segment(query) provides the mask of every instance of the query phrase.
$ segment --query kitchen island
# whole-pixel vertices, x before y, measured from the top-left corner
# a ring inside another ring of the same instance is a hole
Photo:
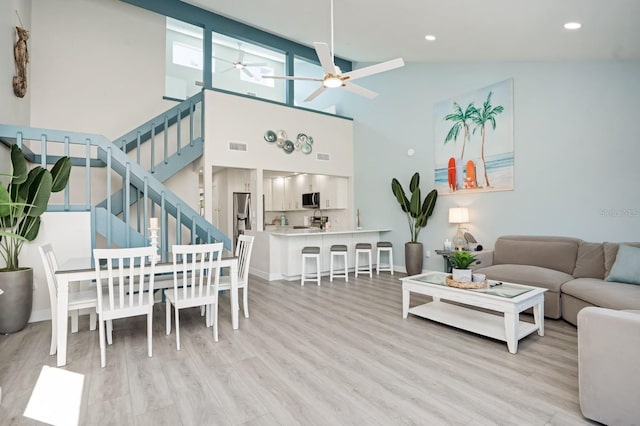
[[[355,244],[360,243],[372,243],[372,260],[375,265],[375,251],[376,243],[381,240],[381,234],[391,229],[339,229],[321,230],[317,228],[311,228],[295,229],[287,227],[276,227],[266,231],[246,231],[246,234],[255,236],[253,251],[250,268],[251,273],[270,281],[283,279],[288,281],[299,280],[301,272],[301,249],[306,246],[316,246],[321,248],[321,270],[323,275],[329,275],[330,259],[330,246],[336,244],[345,244],[348,248],[348,255],[349,267],[352,272],[355,264]]]

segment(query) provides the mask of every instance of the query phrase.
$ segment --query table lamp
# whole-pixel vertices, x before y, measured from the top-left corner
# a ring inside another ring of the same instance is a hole
[[[449,208],[449,223],[458,224],[457,232],[453,238],[452,242],[455,250],[458,251],[467,249],[467,243],[464,234],[466,232],[466,228],[463,227],[463,224],[469,223],[469,212],[468,208],[455,207],[457,208]]]

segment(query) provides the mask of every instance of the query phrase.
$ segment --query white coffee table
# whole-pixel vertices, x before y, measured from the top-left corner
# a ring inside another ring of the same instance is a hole
[[[504,282],[497,286],[481,289],[461,289],[448,286],[445,282],[446,273],[431,271],[428,273],[402,278],[403,302],[403,318],[407,318],[409,313],[455,327],[506,342],[510,353],[516,354],[519,340],[536,331],[540,336],[544,336],[544,293],[547,289]],[[431,296],[434,301],[409,308],[411,292]],[[534,324],[519,320],[519,313],[529,308],[533,308]],[[502,313],[500,316],[474,309],[472,307],[482,308]],[[467,307],[441,301],[440,299],[462,303]],[[489,280],[492,286],[498,282]]]

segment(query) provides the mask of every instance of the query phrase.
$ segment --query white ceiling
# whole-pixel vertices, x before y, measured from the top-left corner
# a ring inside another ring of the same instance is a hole
[[[380,0],[334,0],[335,54],[351,61],[374,62],[400,57],[409,62],[542,61],[572,61],[583,60],[640,59],[640,0]],[[281,0],[259,1],[217,0],[182,0],[188,3],[309,46],[315,41],[330,42],[330,0]],[[568,21],[580,21],[583,25],[582,29],[572,32],[564,29],[563,24]],[[423,38],[427,34],[434,34],[438,39],[434,42],[428,42]]]

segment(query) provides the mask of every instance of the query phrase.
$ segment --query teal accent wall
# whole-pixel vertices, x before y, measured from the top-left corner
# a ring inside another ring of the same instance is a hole
[[[390,227],[394,230],[387,236],[396,246],[397,264],[403,264],[403,244],[410,239],[407,222],[390,189],[390,180],[396,176],[406,187],[413,172],[420,171],[423,191],[433,188],[433,168],[434,142],[434,124],[433,107],[435,103],[510,78],[514,80],[514,134],[515,174],[513,191],[465,195],[439,196],[432,220],[419,236],[427,250],[440,249],[445,238],[452,238],[457,228],[448,223],[448,207],[469,206],[471,218],[469,230],[485,247],[492,248],[496,237],[506,234],[560,235],[577,237],[590,241],[640,241],[640,192],[637,187],[640,143],[635,126],[640,89],[640,61],[620,62],[597,62],[546,63],[538,62],[457,64],[409,64],[403,68],[361,80],[363,85],[381,94],[374,100],[350,98],[344,104],[344,114],[354,117],[355,207],[359,209],[364,227]],[[433,255],[424,266],[440,270],[443,260]],[[413,157],[406,154],[409,149],[415,149]]]

